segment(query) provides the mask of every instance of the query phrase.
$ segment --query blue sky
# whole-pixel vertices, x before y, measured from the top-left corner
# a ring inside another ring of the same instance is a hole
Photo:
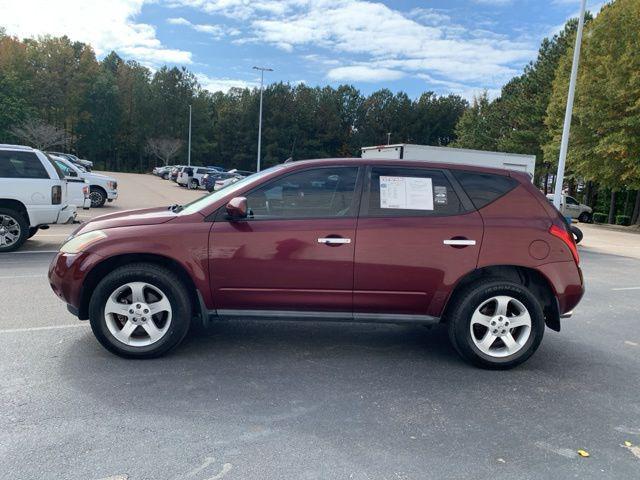
[[[304,82],[310,85],[352,84],[366,93],[382,88],[407,92],[412,98],[429,89],[441,94],[456,93],[468,98],[485,89],[496,96],[501,86],[532,60],[542,39],[558,31],[567,19],[578,14],[579,0],[459,0],[443,1],[387,0],[380,2],[357,0],[68,0],[57,2],[46,0],[0,0],[0,10],[5,13],[0,23],[10,33],[21,37],[45,34],[62,35],[92,44],[100,57],[114,49],[127,59],[135,59],[154,69],[164,64],[183,65],[195,72],[203,85],[212,90],[256,85],[257,75],[251,66],[262,65],[275,69],[266,75],[266,81]],[[595,14],[602,3],[590,0],[587,5]]]

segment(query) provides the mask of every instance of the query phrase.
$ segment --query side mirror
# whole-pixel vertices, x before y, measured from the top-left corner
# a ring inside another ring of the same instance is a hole
[[[229,219],[234,220],[242,219],[247,217],[247,213],[248,209],[247,204],[247,199],[244,197],[234,197],[227,203],[226,207],[226,211]]]

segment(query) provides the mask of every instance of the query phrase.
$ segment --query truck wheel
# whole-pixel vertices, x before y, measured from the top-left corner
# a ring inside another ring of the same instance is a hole
[[[9,252],[17,249],[27,240],[29,232],[29,224],[22,214],[12,209],[0,208],[0,252]]]
[[[198,181],[194,179],[193,179],[189,181],[188,186],[189,189],[197,189],[199,184],[198,185]]]
[[[28,234],[27,238],[29,239],[33,237],[38,231],[39,229],[36,227],[29,227]]]
[[[591,214],[587,212],[584,212],[580,214],[578,218],[578,221],[584,223],[591,223],[592,221],[592,216]]]
[[[455,302],[449,316],[449,336],[454,347],[465,360],[479,367],[491,369],[507,369],[512,368],[526,361],[537,349],[542,339],[545,326],[542,308],[535,296],[522,285],[498,278],[492,278],[476,282],[454,297]]]
[[[192,309],[187,291],[179,278],[169,270],[153,264],[145,263],[136,263],[119,267],[103,278],[92,294],[89,305],[89,315],[92,331],[100,343],[108,350],[120,356],[130,358],[149,358],[161,356],[179,344],[184,338],[189,330]]]
[[[95,186],[90,186],[90,192],[91,208],[97,208],[102,207],[105,203],[107,199],[106,193],[101,187]]]

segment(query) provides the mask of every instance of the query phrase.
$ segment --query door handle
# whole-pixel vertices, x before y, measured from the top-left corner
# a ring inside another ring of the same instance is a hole
[[[323,238],[319,238],[317,239],[318,243],[328,245],[350,244],[351,243],[351,239],[347,238],[333,237],[327,237]]]
[[[447,240],[443,240],[443,244],[453,246],[471,246],[476,245],[476,241],[475,240],[465,239],[449,239]]]

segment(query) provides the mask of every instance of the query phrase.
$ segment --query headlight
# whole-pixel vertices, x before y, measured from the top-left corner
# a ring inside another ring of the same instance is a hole
[[[113,181],[108,181],[107,184],[108,189],[113,190],[117,189],[117,182]]]
[[[87,247],[92,244],[108,236],[101,230],[96,230],[82,234],[81,234],[67,241],[59,250],[64,253],[76,254],[82,251]]]

